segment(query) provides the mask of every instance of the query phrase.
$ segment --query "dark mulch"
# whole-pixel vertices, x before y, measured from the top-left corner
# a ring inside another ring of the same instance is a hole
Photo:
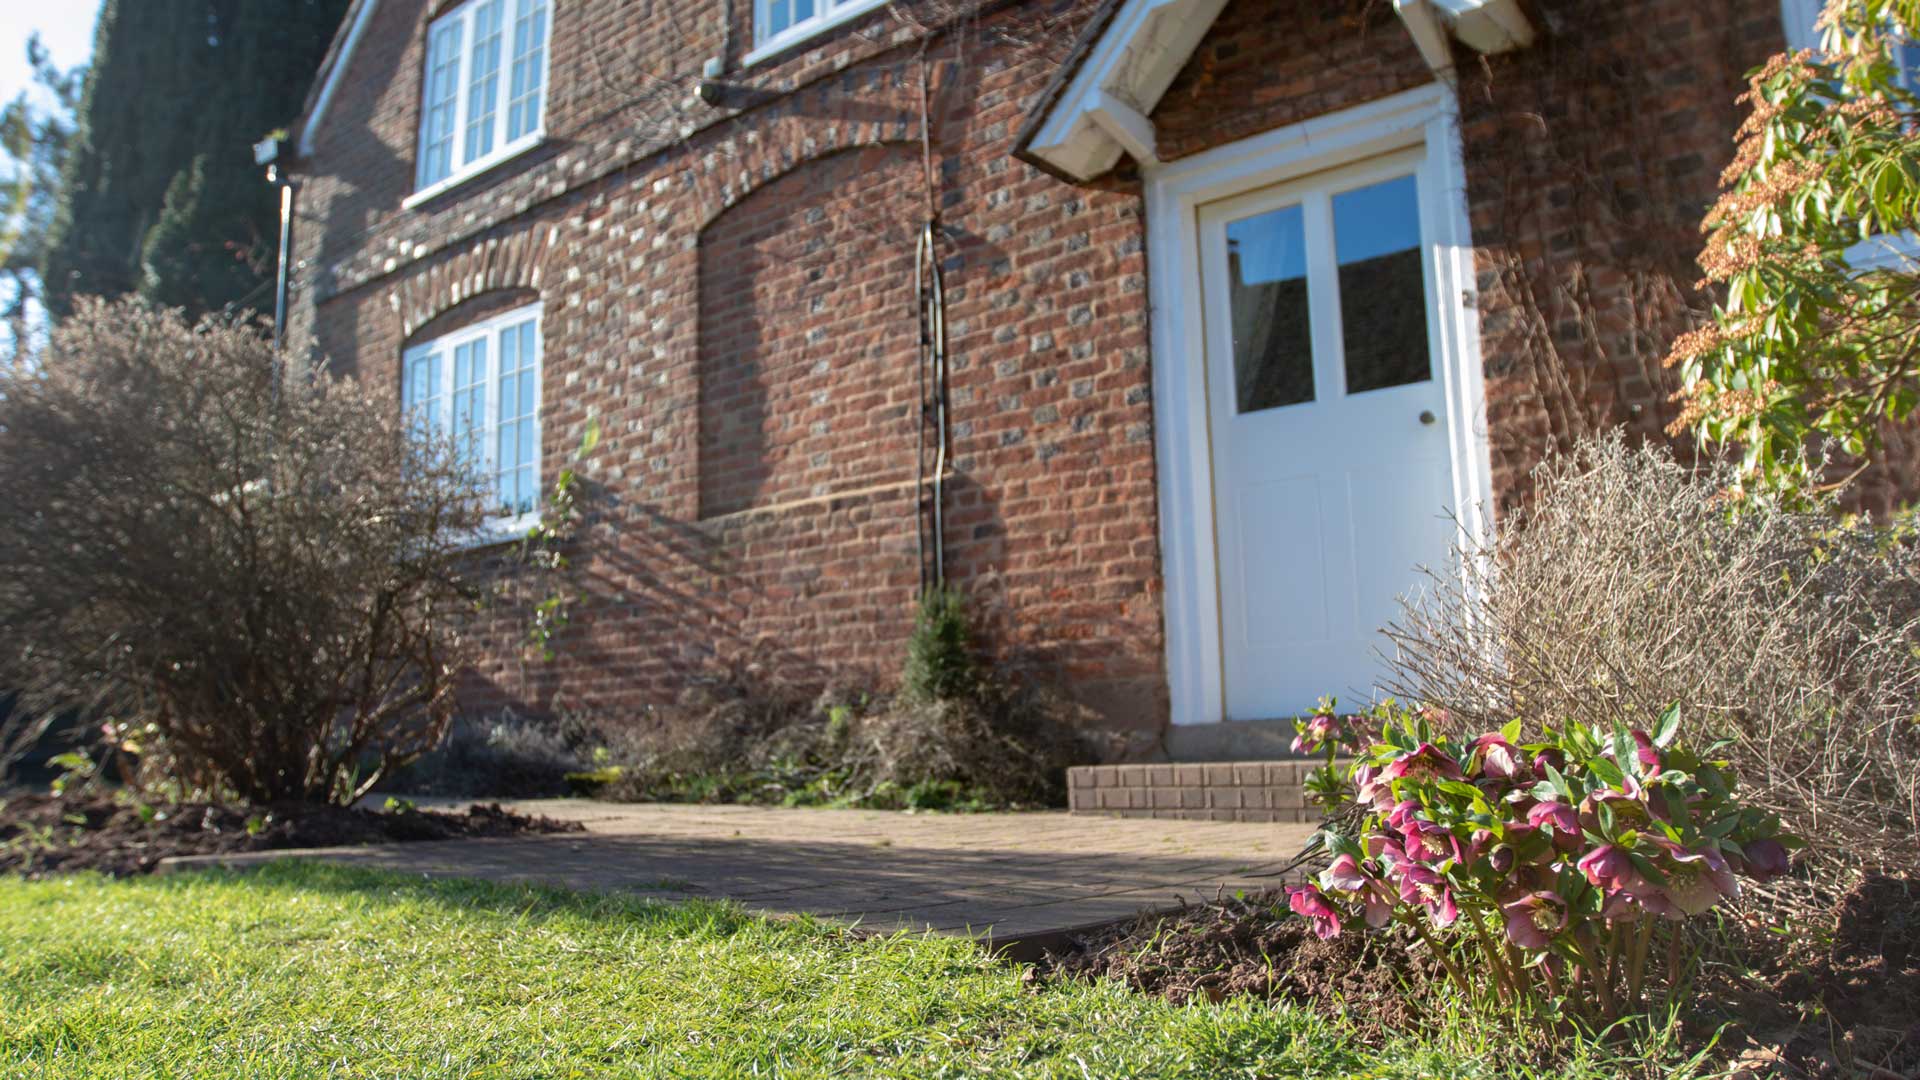
[[[149,874],[165,857],[372,844],[583,831],[579,823],[514,813],[496,804],[475,806],[458,813],[408,808],[391,812],[298,804],[261,808],[240,808],[203,804],[154,805],[149,807],[109,796],[64,798],[25,794],[0,801],[0,872],[36,876],[92,870],[114,876]]]
[[[1726,1040],[1748,1077],[1863,1078],[1870,1080],[1920,1080],[1920,880],[1908,875],[1869,874],[1836,902],[1830,920],[1813,924],[1760,967],[1757,976],[1725,994],[1737,1019]]]
[[[1404,1029],[1419,1021],[1418,994],[1408,991],[1445,976],[1436,962],[1400,933],[1351,933],[1323,942],[1287,911],[1284,893],[1276,892],[1192,904],[1175,913],[1148,916],[1076,937],[1068,950],[1048,956],[1036,970],[1037,978],[1112,978],[1179,1003],[1194,999],[1217,1001],[1235,993],[1291,1002],[1374,1029]]]

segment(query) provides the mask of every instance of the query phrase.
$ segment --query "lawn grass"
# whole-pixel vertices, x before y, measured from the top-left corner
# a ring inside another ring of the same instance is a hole
[[[1112,983],[1029,986],[1018,967],[993,961],[968,942],[918,937],[860,940],[822,924],[769,922],[727,905],[606,898],[551,890],[416,879],[319,864],[279,863],[257,871],[111,881],[86,875],[35,882],[0,878],[0,1077],[465,1077],[1029,1077],[1100,1078],[1620,1076],[1629,1065],[1593,1050],[1553,1069],[1530,1070],[1457,1017],[1426,1037],[1369,1049],[1335,1024],[1298,1009],[1243,1000],[1178,1007]]]

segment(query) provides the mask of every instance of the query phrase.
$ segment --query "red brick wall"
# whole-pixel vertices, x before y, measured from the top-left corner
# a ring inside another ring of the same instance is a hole
[[[1746,71],[1785,46],[1778,4],[1748,0],[1632,0],[1611,4],[1542,0],[1535,15],[1545,34],[1534,47],[1467,67],[1461,88],[1462,123],[1477,260],[1496,500],[1508,510],[1528,491],[1527,474],[1548,450],[1621,423],[1641,437],[1664,441],[1676,380],[1661,364],[1669,341],[1706,310],[1707,298],[1697,291],[1700,218],[1717,193],[1718,177],[1732,155]]]
[[[1433,82],[1432,73],[1389,4],[1331,0],[1230,0],[1212,29],[1155,109],[1156,147],[1162,159],[1170,160]]]
[[[913,243],[928,201],[919,135],[920,71],[911,43],[890,44],[898,25],[885,14],[731,81],[727,109],[646,100],[629,108],[589,64],[554,66],[551,121],[556,147],[414,210],[397,209],[411,178],[411,148],[380,164],[346,153],[373,129],[387,147],[410,147],[416,84],[381,86],[391,60],[363,61],[374,82],[352,79],[328,118],[308,180],[309,269],[302,283],[320,345],[339,365],[391,383],[400,348],[505,289],[533,289],[545,300],[545,460],[562,461],[591,415],[606,433],[587,469],[603,519],[574,560],[587,595],[552,663],[526,661],[507,637],[480,675],[499,703],[620,715],[675,697],[688,683],[745,658],[797,680],[890,683],[897,677],[918,580],[912,455],[917,431]],[[980,593],[993,656],[1073,689],[1117,726],[1154,729],[1165,720],[1140,199],[1134,185],[1068,186],[1010,158],[1010,140],[1049,70],[1050,52],[969,33],[941,37],[931,52],[932,152],[954,371],[947,541],[949,575]],[[613,58],[638,2],[582,0],[555,6],[556,57],[573,44]],[[420,0],[384,0],[388,33],[417,51]],[[659,134],[662,115],[696,117],[699,128],[680,142]],[[666,66],[697,72],[702,50],[678,38]],[[676,17],[698,28],[718,5],[687,4]]]
[[[896,145],[847,151],[796,167],[725,211],[699,238],[699,511],[702,519],[877,484],[912,481],[920,427],[915,246],[926,211],[921,157],[916,146]],[[847,288],[849,255],[859,261],[859,285]]]
[[[303,206],[303,319],[338,365],[392,385],[402,344],[463,318],[504,289],[545,300],[545,460],[563,461],[591,416],[606,434],[587,467],[601,521],[575,561],[588,595],[551,664],[524,660],[508,627],[482,675],[498,703],[629,715],[744,657],[806,682],[891,682],[899,666],[915,585],[912,237],[929,194],[941,212],[953,364],[947,570],[983,598],[994,656],[1066,685],[1118,726],[1155,731],[1166,719],[1141,195],[1129,169],[1093,186],[1070,186],[1010,157],[1011,139],[1052,70],[1075,17],[1034,32],[1054,3],[1012,3],[929,47],[931,193],[922,180],[918,31],[883,11],[743,73],[749,3],[724,28],[719,1],[576,0],[555,5],[548,146],[412,211],[399,208],[410,187],[423,0],[385,0],[318,140]],[[1545,41],[1528,53],[1469,64],[1463,96],[1496,469],[1503,494],[1567,424],[1554,379],[1523,362],[1542,335],[1562,344],[1568,372],[1605,372],[1618,392],[1571,394],[1656,428],[1661,386],[1648,372],[1689,299],[1690,265],[1638,249],[1654,220],[1677,242],[1729,152],[1739,72],[1778,42],[1772,5],[1641,0],[1598,14],[1571,0],[1540,4]],[[1386,4],[1359,0],[1234,0],[1156,112],[1163,152],[1171,157],[1424,83],[1430,76]],[[690,95],[703,58],[729,57],[723,108],[701,106]],[[1563,160],[1540,126],[1588,130],[1593,159]],[[1576,282],[1593,303],[1558,306],[1554,283]],[[1547,282],[1544,302],[1516,300],[1527,281]],[[1610,90],[1616,68],[1634,92]]]

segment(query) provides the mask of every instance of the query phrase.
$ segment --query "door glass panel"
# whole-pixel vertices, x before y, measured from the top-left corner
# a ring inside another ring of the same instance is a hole
[[[1335,195],[1332,199],[1347,393],[1355,393],[1426,381],[1431,373],[1416,179],[1406,176]]]
[[[1314,393],[1303,207],[1296,205],[1227,223],[1226,229],[1228,250],[1229,310],[1232,325],[1233,363],[1238,412],[1246,413],[1314,400]]]

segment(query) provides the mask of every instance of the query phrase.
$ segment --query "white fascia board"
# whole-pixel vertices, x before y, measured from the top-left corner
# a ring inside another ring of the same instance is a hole
[[[1535,40],[1535,31],[1516,0],[1394,0],[1394,7],[1432,70],[1443,75],[1453,67],[1452,42],[1457,41],[1481,54],[1495,54],[1525,47]]]
[[[355,50],[370,23],[373,12],[378,5],[378,0],[361,0],[340,51],[328,72],[312,111],[301,127],[296,148],[298,155],[304,158],[312,154],[314,133],[319,127],[351,62]]]
[[[1086,181],[1112,168],[1123,152],[1152,151],[1151,113],[1224,7],[1227,0],[1128,0],[1092,49],[1029,143],[1029,151],[1069,175]]]

